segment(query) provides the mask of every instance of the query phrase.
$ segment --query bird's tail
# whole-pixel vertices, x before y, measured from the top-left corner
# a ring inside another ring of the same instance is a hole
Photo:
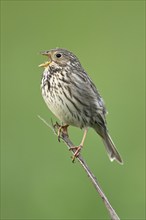
[[[123,161],[114,144],[109,134],[108,135],[108,130],[107,132],[106,128],[102,129],[100,128],[99,130],[99,126],[95,127],[94,126],[95,131],[100,135],[102,139],[108,154],[109,158],[111,161],[115,160],[121,164],[123,164]]]
[[[106,133],[102,139],[108,154],[109,158],[111,161],[115,160],[121,164],[123,164],[123,161],[114,144],[109,134],[106,132]]]

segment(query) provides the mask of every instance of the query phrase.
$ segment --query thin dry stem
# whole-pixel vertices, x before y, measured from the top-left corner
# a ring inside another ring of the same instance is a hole
[[[102,199],[111,218],[111,220],[120,220],[120,219],[111,205],[109,201],[105,195],[96,178],[89,168],[87,164],[80,154],[77,158],[77,159],[81,165],[83,167],[89,178],[93,184],[96,190]],[[65,143],[67,145],[68,149],[70,149],[73,154],[74,154],[75,150],[69,148],[72,148],[74,145],[71,141],[67,135],[65,135],[62,133],[60,137]],[[43,118],[38,115],[39,119],[45,123],[47,127],[49,127],[57,136],[57,130],[59,127],[59,126],[57,123],[55,127],[54,127],[52,122],[52,126],[46,122]]]

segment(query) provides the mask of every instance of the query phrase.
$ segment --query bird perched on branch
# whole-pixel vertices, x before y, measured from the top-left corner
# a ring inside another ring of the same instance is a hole
[[[78,58],[71,52],[65,49],[57,48],[55,49],[47,50],[40,53],[48,57],[48,61],[38,66],[44,67],[41,84],[42,95],[48,107],[54,114],[62,123],[59,129],[58,134],[59,135],[61,131],[67,134],[67,127],[70,125],[85,129],[84,130],[84,134],[81,143],[78,147],[73,147],[75,150],[75,152],[72,160],[74,161],[79,154],[83,146],[87,131],[89,127],[93,128],[102,139],[106,149],[109,157],[111,161],[115,160],[122,164],[123,163],[122,159],[115,146],[108,132],[106,120],[106,113],[107,113],[104,102],[94,84],[85,71],[82,66]]]

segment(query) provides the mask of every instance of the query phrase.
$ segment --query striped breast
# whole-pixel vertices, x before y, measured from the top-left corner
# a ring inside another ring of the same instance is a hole
[[[87,121],[87,117],[82,117],[81,104],[72,93],[72,85],[70,79],[67,74],[68,70],[60,68],[54,68],[50,66],[47,68],[45,68],[42,79],[41,87],[42,91],[42,95],[48,107],[53,113],[63,124],[67,124],[79,127],[81,128],[86,126],[89,122]]]

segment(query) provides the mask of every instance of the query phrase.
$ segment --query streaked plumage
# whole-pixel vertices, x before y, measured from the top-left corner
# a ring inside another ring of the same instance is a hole
[[[48,56],[49,61],[44,64],[40,65],[45,67],[42,78],[41,87],[42,91],[42,95],[48,107],[61,122],[65,125],[71,125],[82,128],[92,127],[102,138],[108,153],[109,157],[111,161],[115,159],[122,164],[122,160],[113,143],[108,133],[106,122],[106,110],[104,102],[102,98],[91,80],[81,65],[77,57],[73,53],[63,49],[58,48],[47,51],[42,52],[42,54]]]

